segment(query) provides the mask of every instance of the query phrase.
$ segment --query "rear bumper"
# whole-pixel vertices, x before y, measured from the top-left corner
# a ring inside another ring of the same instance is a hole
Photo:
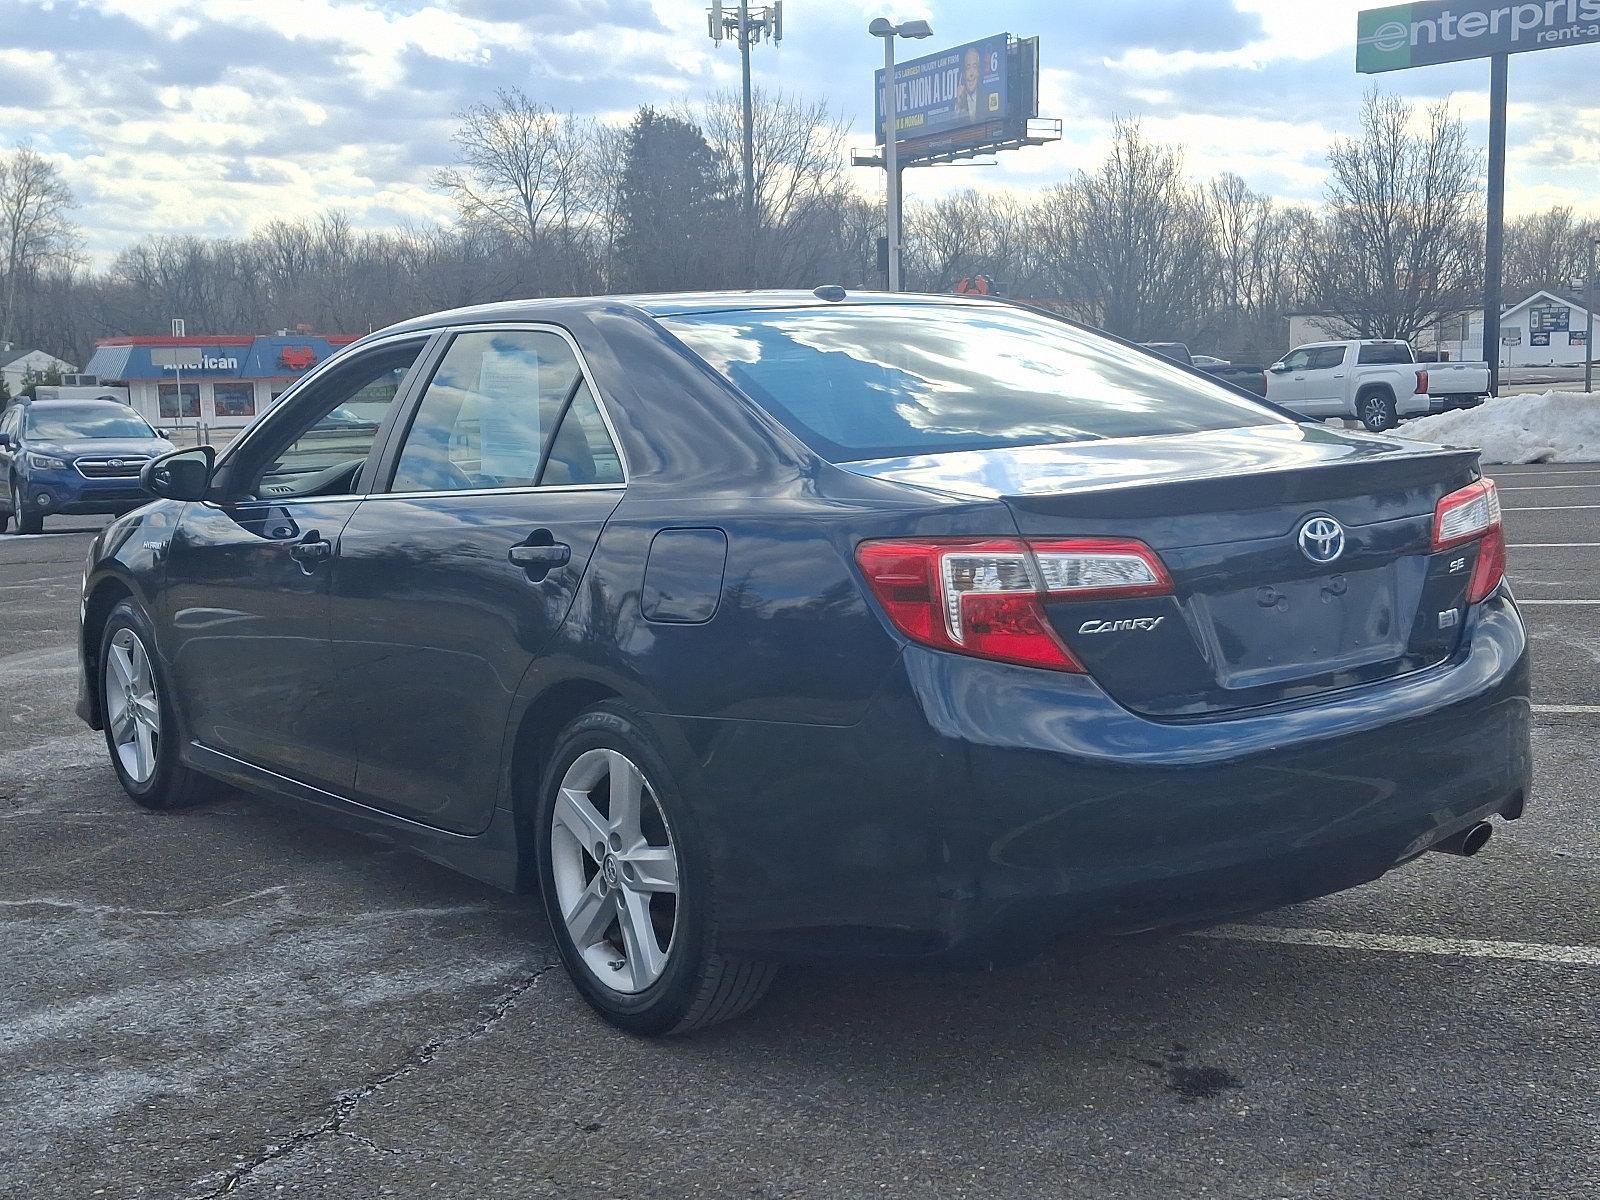
[[[1450,411],[1474,408],[1484,403],[1486,396],[1479,394],[1453,394],[1429,396],[1428,414],[1435,414]]]
[[[1091,680],[907,648],[900,671],[862,724],[848,730],[722,722],[687,723],[702,752],[703,796],[719,832],[719,893],[728,943],[758,953],[987,957],[1023,953],[1066,932],[1109,933],[1206,922],[1341,890],[1376,878],[1466,825],[1492,814],[1519,816],[1532,779],[1526,641],[1514,604],[1504,590],[1475,611],[1457,659],[1398,681],[1350,690],[1319,701],[1193,723],[1147,721],[1115,705]]]

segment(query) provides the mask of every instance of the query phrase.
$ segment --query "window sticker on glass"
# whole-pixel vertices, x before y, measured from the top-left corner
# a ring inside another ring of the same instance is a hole
[[[539,356],[530,348],[498,344],[485,349],[481,361],[478,391],[483,400],[479,407],[481,454],[480,473],[485,476],[532,483],[542,448],[539,405]]]

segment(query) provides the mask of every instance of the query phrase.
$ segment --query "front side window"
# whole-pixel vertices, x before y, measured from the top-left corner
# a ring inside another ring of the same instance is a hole
[[[240,463],[238,489],[243,493],[264,498],[346,494],[352,489],[369,454],[379,430],[424,342],[416,341],[370,351],[337,368],[265,418],[246,446],[247,458]]]
[[[570,345],[556,333],[516,330],[460,334],[453,340],[421,400],[401,450],[390,490],[397,492],[455,491],[515,487],[620,484],[623,479],[619,458]]]
[[[1022,309],[915,304],[700,313],[662,318],[662,323],[710,365],[821,455],[837,462],[944,452],[1161,435],[1289,423],[1287,419],[1173,363],[1128,348],[1090,331]]]
[[[32,406],[27,413],[27,433],[31,439],[44,441],[70,441],[104,439],[149,439],[155,436],[154,431],[134,410],[119,404],[98,402],[87,404],[70,405]]]
[[[162,419],[200,418],[200,389],[198,384],[160,383],[158,387],[159,393],[159,410]]]

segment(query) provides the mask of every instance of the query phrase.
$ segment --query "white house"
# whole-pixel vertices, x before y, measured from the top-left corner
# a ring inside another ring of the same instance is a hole
[[[24,385],[29,373],[42,374],[53,369],[64,374],[77,372],[76,366],[40,350],[22,351],[12,348],[9,343],[0,343],[0,377],[4,378],[11,395],[16,396]]]
[[[1502,311],[1501,323],[1500,366],[1581,365],[1585,360],[1587,310],[1580,300],[1543,288]],[[1438,352],[1452,361],[1481,361],[1483,326],[1482,309],[1446,319],[1415,337],[1412,343],[1419,354]],[[1290,347],[1318,341],[1352,336],[1338,319],[1315,313],[1290,313]],[[1600,325],[1600,311],[1595,322]]]
[[[1502,366],[1582,365],[1588,352],[1586,330],[1588,311],[1580,300],[1549,290],[1540,290],[1503,311],[1500,328],[1500,362]],[[1452,358],[1481,358],[1483,325],[1481,310],[1470,315],[1470,328],[1466,342]]]

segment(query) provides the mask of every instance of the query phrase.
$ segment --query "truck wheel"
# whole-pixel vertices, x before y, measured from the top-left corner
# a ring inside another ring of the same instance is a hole
[[[1370,432],[1380,433],[1395,427],[1398,423],[1394,398],[1387,390],[1374,389],[1362,394],[1358,404],[1358,416],[1363,426]]]

